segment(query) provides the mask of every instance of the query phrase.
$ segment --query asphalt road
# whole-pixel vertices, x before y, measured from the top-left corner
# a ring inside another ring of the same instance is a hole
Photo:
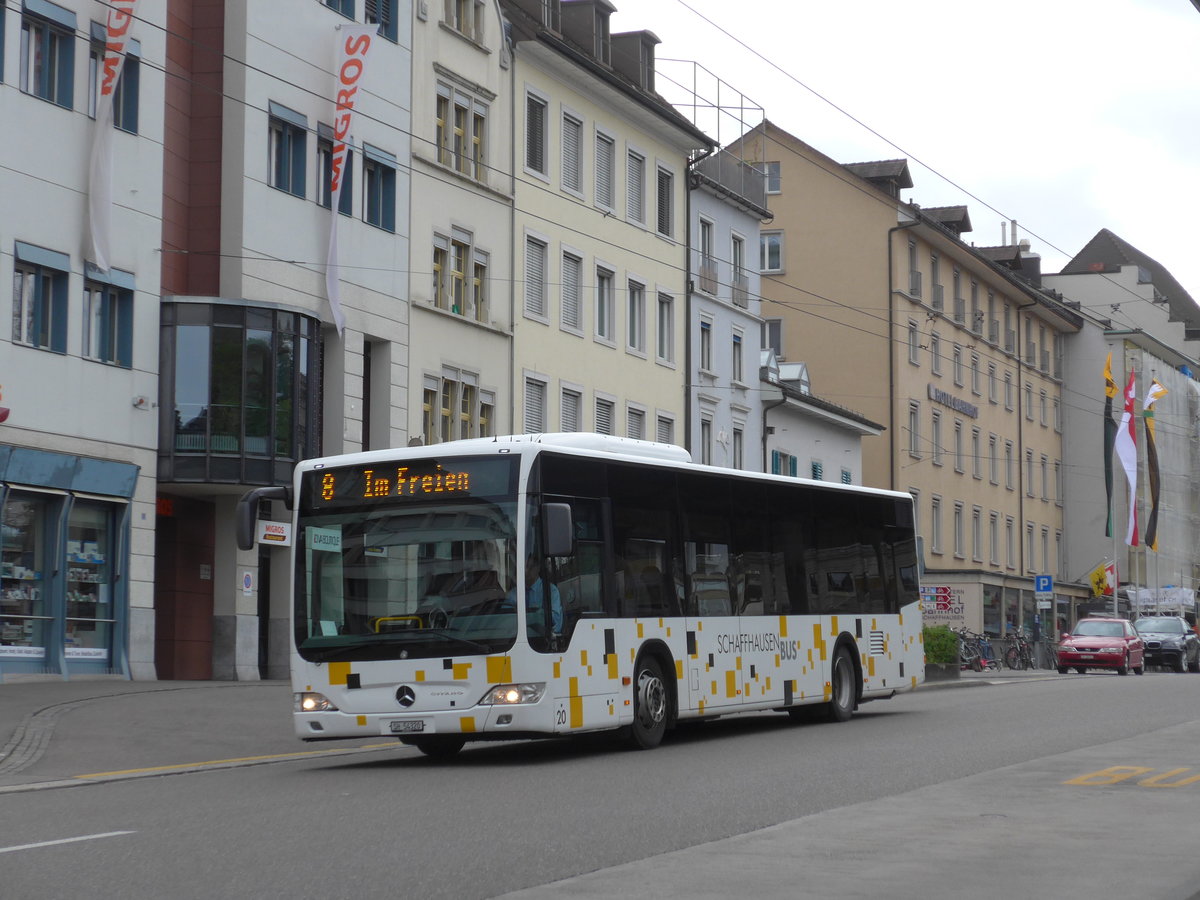
[[[680,730],[658,750],[639,753],[614,749],[606,740],[470,746],[454,763],[435,763],[401,747],[98,784],[0,795],[0,895],[6,898],[433,897],[684,897],[1093,897],[1192,898],[1200,888],[1200,856],[1196,855],[1200,779],[1200,676],[1155,674],[1066,676],[966,690],[931,690],[865,706],[851,723],[797,726],[780,715],[729,718]],[[70,741],[98,723],[76,712],[62,717],[54,741]],[[57,767],[51,749],[43,766]]]

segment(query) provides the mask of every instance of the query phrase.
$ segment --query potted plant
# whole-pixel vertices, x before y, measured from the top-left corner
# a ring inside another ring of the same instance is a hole
[[[946,680],[960,678],[960,665],[958,636],[947,625],[923,626],[922,634],[925,656],[926,680]]]

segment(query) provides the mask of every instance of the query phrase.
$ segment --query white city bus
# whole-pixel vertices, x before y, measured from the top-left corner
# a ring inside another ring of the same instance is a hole
[[[917,549],[911,499],[907,494],[695,465],[685,450],[665,444],[580,433],[498,437],[310,460],[297,465],[292,488],[259,488],[242,498],[238,542],[248,548],[260,498],[284,499],[294,511],[292,675],[296,734],[305,741],[392,735],[432,756],[450,756],[468,741],[569,735],[621,729],[635,747],[654,748],[676,721],[750,711],[778,711],[845,721],[861,703],[914,689],[924,678]]]

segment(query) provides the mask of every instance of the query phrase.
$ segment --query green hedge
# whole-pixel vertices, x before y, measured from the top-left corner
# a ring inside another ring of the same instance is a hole
[[[947,626],[926,626],[922,628],[925,657],[927,663],[955,664],[958,660],[958,636]]]

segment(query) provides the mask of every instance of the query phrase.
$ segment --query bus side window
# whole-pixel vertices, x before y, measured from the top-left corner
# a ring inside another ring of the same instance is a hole
[[[774,615],[788,612],[785,596],[777,597],[773,579],[774,561],[770,546],[771,538],[768,516],[769,495],[766,485],[746,484],[735,487],[731,499],[732,582],[734,593],[734,611],[742,615]]]
[[[620,615],[640,617],[676,616],[680,614],[680,581],[678,539],[675,511],[676,501],[676,486],[674,473],[618,464],[609,467],[609,487],[612,509],[613,550],[616,556],[614,572],[621,598]]]
[[[815,565],[815,553],[810,503],[807,491],[799,486],[772,485],[770,508],[775,527],[771,536],[774,566],[779,575],[775,580],[779,594],[776,602],[780,613],[804,614],[816,611],[815,601],[818,594]]]

